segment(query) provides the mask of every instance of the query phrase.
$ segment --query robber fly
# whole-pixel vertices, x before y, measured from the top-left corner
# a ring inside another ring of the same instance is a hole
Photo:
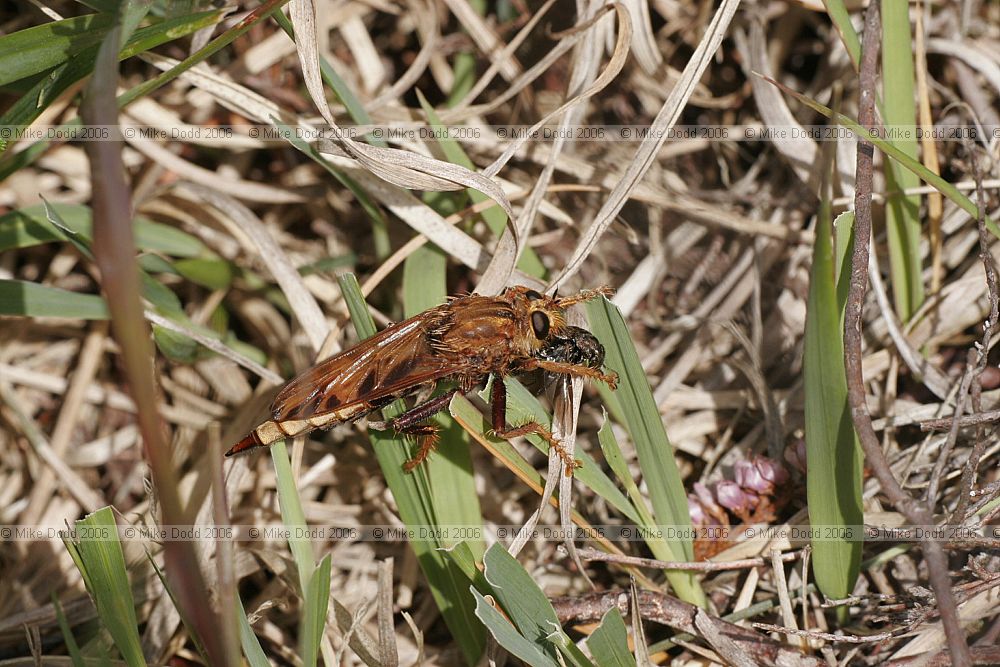
[[[603,372],[604,348],[589,331],[565,324],[563,313],[567,307],[612,292],[606,287],[562,297],[550,297],[523,286],[508,288],[496,297],[472,295],[458,297],[391,326],[355,346],[308,369],[285,385],[272,403],[270,416],[227,452],[227,456],[284,439],[359,419],[399,398],[429,394],[439,381],[454,381],[456,386],[435,397],[419,399],[413,408],[387,422],[372,422],[368,425],[420,437],[419,451],[404,467],[408,472],[428,457],[436,441],[436,428],[426,420],[445,408],[456,393],[468,393],[492,376],[494,380],[491,386],[492,427],[497,436],[507,439],[532,433],[545,438],[571,468],[575,463],[549,431],[534,421],[508,430],[505,425],[506,399],[505,376],[540,371],[550,377],[566,376],[598,379],[615,389],[617,375]]]

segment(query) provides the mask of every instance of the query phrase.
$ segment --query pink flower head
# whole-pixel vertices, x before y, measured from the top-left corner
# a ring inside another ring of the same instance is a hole
[[[721,525],[718,516],[725,516],[725,511],[717,504],[710,490],[703,484],[699,482],[694,484],[695,494],[688,494],[689,515],[694,526],[699,527]]]
[[[762,495],[769,495],[773,494],[777,485],[786,482],[789,476],[787,472],[781,464],[762,456],[758,456],[751,461],[739,461],[734,466],[734,473],[735,483],[744,490],[753,492]]]
[[[745,514],[749,510],[757,505],[759,500],[757,496],[752,492],[745,490],[736,482],[728,480],[721,480],[715,484],[715,494],[720,505],[739,515]]]

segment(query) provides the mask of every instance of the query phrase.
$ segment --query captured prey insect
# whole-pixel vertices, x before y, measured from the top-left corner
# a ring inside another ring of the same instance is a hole
[[[399,398],[420,395],[414,408],[386,422],[372,422],[368,425],[419,437],[419,450],[404,467],[408,472],[428,457],[436,442],[436,427],[426,420],[446,407],[456,393],[468,393],[491,377],[492,430],[503,439],[535,433],[551,444],[570,469],[576,464],[550,432],[534,421],[506,429],[506,390],[502,377],[539,371],[548,376],[584,377],[603,381],[614,390],[618,378],[613,372],[603,373],[604,349],[591,332],[564,323],[565,308],[612,292],[606,286],[563,297],[551,297],[522,286],[508,288],[496,297],[474,295],[460,296],[389,327],[353,347],[310,368],[285,385],[272,403],[270,416],[228,451],[227,456],[290,437],[360,419]],[[439,381],[454,381],[455,386],[435,397],[426,398]]]

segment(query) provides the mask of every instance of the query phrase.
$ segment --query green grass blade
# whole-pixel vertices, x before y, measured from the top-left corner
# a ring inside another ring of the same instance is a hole
[[[812,99],[793,90],[769,77],[761,76],[766,80],[808,107],[839,124],[849,128],[859,137],[868,141],[891,158],[929,184],[971,216],[978,217],[977,205],[971,201],[955,186],[928,169],[922,164],[900,150],[890,143],[874,135],[853,119],[843,114],[837,113]],[[1000,239],[1000,228],[988,215],[985,220],[987,229],[996,237]]]
[[[275,470],[280,509],[283,524],[290,532],[289,547],[297,568],[301,594],[305,597],[315,568],[315,562],[311,542],[303,536],[303,529],[307,525],[291,466],[285,441],[280,440],[269,448]]]
[[[440,427],[440,437],[436,451],[426,463],[429,485],[433,492],[431,499],[433,514],[441,525],[482,526],[482,513],[476,488],[468,438],[465,433],[448,414],[443,413],[435,416],[435,421]],[[404,316],[409,317],[446,302],[447,296],[446,279],[447,255],[433,244],[427,244],[416,250],[404,263],[403,292]],[[485,551],[485,541],[467,539],[466,543],[479,559]],[[454,543],[446,543],[449,548]]]
[[[302,623],[302,636],[300,653],[304,667],[314,667],[317,663],[327,615],[330,593],[331,565],[332,567],[331,555],[327,554],[320,562],[313,573],[305,593],[305,602]]]
[[[590,454],[581,448],[577,448],[575,456],[583,465],[573,473],[574,477],[631,520],[638,524],[640,517],[636,509]],[[511,424],[519,424],[534,421],[551,430],[552,419],[539,400],[534,396],[515,378],[508,377],[504,379],[507,389],[507,421]],[[548,454],[549,444],[538,436],[530,435],[526,439],[542,452]],[[485,401],[487,394],[485,389],[482,395]]]
[[[235,601],[240,633],[240,641],[244,656],[251,667],[270,667],[270,664],[250,623],[241,600],[237,594]]]
[[[591,300],[586,304],[592,331],[604,343],[606,350],[605,366],[619,374],[619,384],[616,394],[625,420],[624,425],[632,437],[649,493],[654,516],[658,524],[677,527],[687,530],[691,529],[686,492],[673,456],[673,449],[667,437],[663,423],[625,322],[619,310],[605,298]],[[680,598],[695,604],[704,605],[705,599],[695,577],[688,572],[668,572],[667,576]],[[667,540],[671,553],[671,560],[692,560],[693,546],[690,539]]]
[[[551,603],[532,578],[517,561],[500,544],[494,544],[487,551],[484,557],[485,570],[484,574],[491,587],[494,598],[521,635],[553,663],[557,661],[557,650],[549,638],[554,632],[561,632],[561,628]]]
[[[123,659],[130,667],[145,665],[132,593],[115,521],[111,508],[105,507],[74,523],[76,533],[87,537],[74,541],[64,540],[85,581],[88,591],[93,599],[102,625],[107,629]]]
[[[98,13],[50,22],[15,32],[0,38],[0,86],[4,85],[41,72],[65,62],[83,50],[100,44],[103,38],[114,24],[115,16],[109,13]]]
[[[101,296],[73,292],[27,281],[0,279],[0,315],[31,317],[60,317],[90,320],[106,320],[109,316],[107,305]]]
[[[819,526],[860,526],[863,522],[862,497],[862,456],[854,431],[848,405],[842,334],[844,303],[837,298],[833,233],[828,207],[823,207],[817,223],[808,299],[804,341],[805,433],[807,452],[807,496],[811,524]],[[862,541],[815,540],[812,544],[814,552],[813,569],[818,588],[829,597],[842,598],[850,594],[859,573]],[[841,272],[842,282],[846,282],[850,274]]]
[[[618,607],[612,607],[604,615],[599,626],[586,641],[597,667],[631,667],[635,665],[634,658],[629,649],[627,629]]]
[[[53,593],[52,600],[54,610],[59,627],[68,653],[74,667],[85,667],[86,664],[80,650],[58,598]]]
[[[885,171],[888,196],[886,203],[886,220],[893,290],[896,312],[905,323],[920,307],[925,299],[921,271],[920,241],[921,229],[919,214],[920,197],[916,195],[904,196],[901,191],[920,186],[918,175],[887,161]],[[908,0],[882,0],[881,5],[883,14],[882,29],[883,118],[886,126],[892,128],[904,128],[909,131],[904,139],[890,136],[889,142],[901,152],[916,162],[918,155],[913,53]]]

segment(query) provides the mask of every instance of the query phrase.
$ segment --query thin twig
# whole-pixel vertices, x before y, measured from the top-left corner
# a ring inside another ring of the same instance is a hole
[[[977,155],[971,142],[966,142],[974,178],[976,183],[977,207],[977,224],[979,236],[980,259],[983,263],[990,304],[990,313],[984,324],[982,338],[976,350],[970,350],[970,357],[975,353],[976,359],[973,372],[972,396],[973,412],[978,413],[982,411],[981,387],[980,378],[986,367],[992,335],[1000,315],[1000,291],[998,291],[996,269],[993,256],[989,249],[990,241],[985,224],[985,197]],[[963,521],[970,497],[970,493],[975,483],[978,466],[986,447],[983,425],[978,423],[976,429],[974,445],[963,470],[958,501],[950,519],[951,523]]]
[[[932,523],[932,515],[905,492],[896,479],[881,448],[867,409],[862,367],[862,312],[868,277],[869,246],[872,232],[872,212],[871,208],[874,146],[866,141],[861,141],[858,147],[855,202],[856,224],[854,246],[852,250],[850,286],[846,305],[844,341],[849,403],[851,407],[851,417],[869,465],[879,481],[882,492],[912,523],[925,525]],[[922,543],[930,582],[935,592],[943,625],[954,664],[963,667],[970,665],[971,661],[964,634],[958,622],[957,608],[951,588],[946,558],[940,545],[928,540]],[[878,9],[880,3],[870,3],[866,12],[860,71],[859,122],[869,130],[875,127],[875,103],[876,73],[880,28]]]
[[[1000,421],[1000,410],[992,410],[981,412],[978,411],[972,414],[963,416],[957,420],[959,427],[973,426]],[[953,415],[949,417],[918,422],[922,431],[941,430],[950,428],[955,420]]]

